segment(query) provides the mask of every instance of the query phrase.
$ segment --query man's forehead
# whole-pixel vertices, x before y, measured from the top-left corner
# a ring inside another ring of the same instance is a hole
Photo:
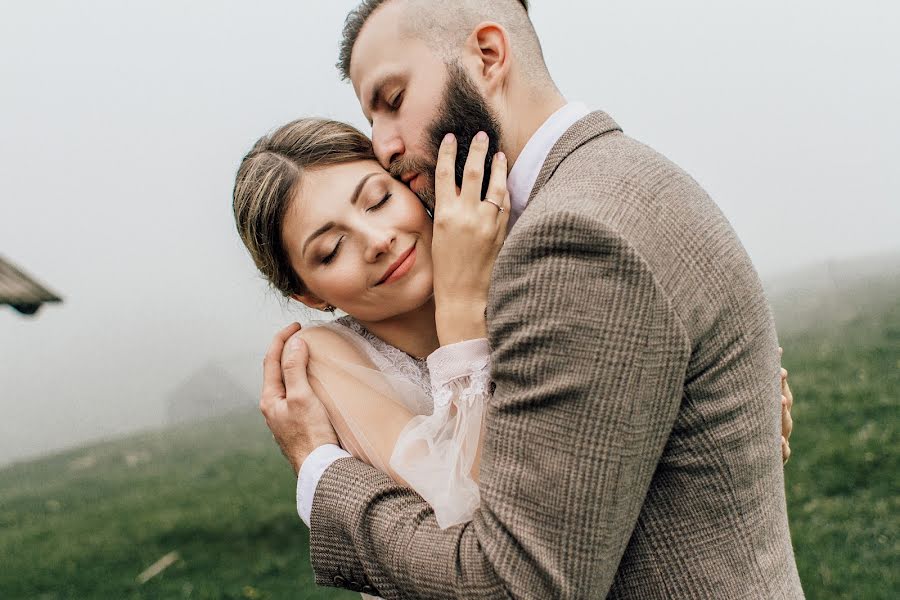
[[[374,80],[402,70],[407,66],[415,45],[422,42],[411,35],[409,28],[402,26],[402,2],[388,2],[373,13],[361,30],[355,42],[351,56],[349,72],[351,80],[358,97],[363,85]]]

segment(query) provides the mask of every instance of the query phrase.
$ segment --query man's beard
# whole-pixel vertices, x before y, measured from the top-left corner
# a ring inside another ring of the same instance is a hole
[[[499,123],[464,69],[458,63],[450,63],[448,67],[448,79],[442,104],[435,119],[426,132],[430,162],[422,158],[404,156],[391,165],[390,171],[393,176],[398,178],[405,173],[415,172],[426,178],[426,184],[418,194],[421,200],[431,213],[435,202],[435,187],[434,176],[438,152],[442,141],[447,133],[453,133],[457,140],[457,155],[455,169],[456,186],[461,186],[466,162],[472,140],[479,131],[484,131],[489,136],[489,148],[486,157],[481,197],[485,197],[490,179],[493,156],[500,150],[501,132]]]

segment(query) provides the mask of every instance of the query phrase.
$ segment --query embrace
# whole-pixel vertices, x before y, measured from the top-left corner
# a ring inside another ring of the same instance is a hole
[[[260,405],[270,430],[298,475],[296,508],[310,529],[310,555],[317,583],[386,598],[802,598],[786,512],[783,463],[789,452],[791,394],[781,364],[774,323],[756,271],[724,215],[693,179],[664,157],[626,135],[609,115],[564,99],[550,76],[524,0],[366,0],[347,17],[338,66],[353,88],[373,131],[371,140],[350,125],[312,117],[291,122],[257,141],[236,174],[233,206],[238,232],[260,271],[278,291],[312,308],[346,316],[279,331],[266,355]]]

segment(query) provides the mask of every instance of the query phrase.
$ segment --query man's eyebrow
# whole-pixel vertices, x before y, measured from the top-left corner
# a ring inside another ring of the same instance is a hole
[[[336,225],[330,221],[320,227],[309,236],[304,243],[301,251],[301,255],[305,255],[307,248],[312,241],[318,237],[331,229]],[[355,206],[366,183],[370,178],[379,174],[376,172],[372,172],[362,177],[355,188],[350,198],[350,204]]]
[[[383,94],[384,88],[400,79],[400,75],[395,73],[381,76],[374,84],[368,100],[368,109],[371,113],[375,108],[378,102],[379,98]]]

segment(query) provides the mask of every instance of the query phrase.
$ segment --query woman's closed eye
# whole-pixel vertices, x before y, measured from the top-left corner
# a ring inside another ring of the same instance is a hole
[[[367,209],[367,212],[377,210],[384,206],[392,196],[392,192],[387,192],[382,198],[379,202]]]
[[[323,257],[320,262],[326,265],[330,264],[336,257],[345,237],[341,236],[331,252],[328,255]],[[391,198],[393,193],[387,191],[380,201],[367,209],[366,212],[376,211],[383,207]]]
[[[338,241],[331,253],[321,259],[321,263],[327,265],[331,263],[337,255],[339,249],[343,241],[344,237],[342,236]]]

